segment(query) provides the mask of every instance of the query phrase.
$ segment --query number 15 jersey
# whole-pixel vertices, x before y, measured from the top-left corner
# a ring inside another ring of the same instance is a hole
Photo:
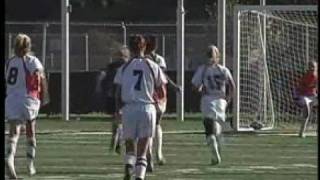
[[[208,95],[214,97],[215,99],[224,98],[226,97],[226,84],[230,82],[228,81],[233,81],[232,76],[229,70],[225,67],[218,64],[219,65],[211,65],[213,66],[204,65],[200,66],[197,70],[192,79],[192,84],[197,87],[200,87],[202,84],[202,91],[203,95]]]
[[[132,59],[118,69],[114,81],[114,83],[121,86],[121,98],[124,103],[138,103],[136,102],[145,103],[155,103],[153,96],[155,92],[155,87],[159,87],[167,83],[166,77],[158,64],[146,58],[141,57],[137,57]]]

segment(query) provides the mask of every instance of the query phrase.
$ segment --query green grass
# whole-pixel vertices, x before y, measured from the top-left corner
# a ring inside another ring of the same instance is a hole
[[[228,133],[224,135],[222,151],[222,164],[215,166],[210,166],[210,156],[208,148],[205,144],[204,135],[199,133],[166,133],[164,136],[164,154],[167,160],[167,164],[163,166],[156,166],[155,172],[147,175],[147,180],[210,180],[214,179],[223,180],[313,180],[317,179],[317,137],[308,137],[304,139],[299,138],[295,135],[278,135],[272,134],[268,135],[243,133],[239,134]],[[73,120],[68,122],[63,121],[59,119],[39,119],[37,126],[38,131],[37,138],[37,155],[36,160],[37,174],[31,178],[26,174],[25,147],[25,139],[23,135],[19,142],[16,162],[17,174],[25,179],[45,180],[68,179],[91,180],[109,179],[112,180],[122,179],[123,175],[123,157],[108,152],[110,137],[109,133],[110,129],[110,123],[107,119],[99,118],[87,117],[77,121]],[[201,119],[195,118],[191,119],[186,119],[185,122],[178,122],[175,120],[165,120],[162,122],[164,131],[193,131],[200,132],[203,130]],[[89,132],[84,134],[76,132]],[[91,132],[101,132],[99,133],[90,133]]]

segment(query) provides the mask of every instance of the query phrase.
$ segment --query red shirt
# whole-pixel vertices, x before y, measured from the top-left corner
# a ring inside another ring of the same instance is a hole
[[[317,82],[318,80],[317,73],[312,71],[309,71],[302,77],[299,83],[298,89],[298,94],[300,95],[309,96],[313,96],[317,94]]]

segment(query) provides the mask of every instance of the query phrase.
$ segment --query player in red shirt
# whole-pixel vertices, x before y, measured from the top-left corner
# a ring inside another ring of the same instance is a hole
[[[295,100],[298,105],[299,106],[303,108],[303,115],[305,119],[302,124],[299,132],[299,136],[301,137],[305,137],[304,133],[311,114],[311,110],[313,106],[317,106],[318,102],[317,97],[318,83],[317,62],[315,61],[310,61],[308,64],[308,69],[304,76],[301,78],[295,92]]]

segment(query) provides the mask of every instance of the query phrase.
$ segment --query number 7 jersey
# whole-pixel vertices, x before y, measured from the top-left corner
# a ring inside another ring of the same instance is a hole
[[[211,65],[213,66],[204,65],[200,66],[195,73],[192,79],[192,84],[197,87],[203,86],[202,87],[202,91],[203,95],[209,95],[215,98],[215,99],[224,98],[226,97],[226,85],[231,81],[233,81],[232,76],[228,68],[225,67],[218,64],[219,65]]]
[[[138,103],[136,102],[145,103],[155,103],[155,100],[153,96],[155,92],[155,87],[159,87],[167,83],[166,77],[158,64],[146,58],[141,57],[137,57],[132,59],[118,69],[114,81],[114,83],[121,86],[121,98],[124,103]]]

